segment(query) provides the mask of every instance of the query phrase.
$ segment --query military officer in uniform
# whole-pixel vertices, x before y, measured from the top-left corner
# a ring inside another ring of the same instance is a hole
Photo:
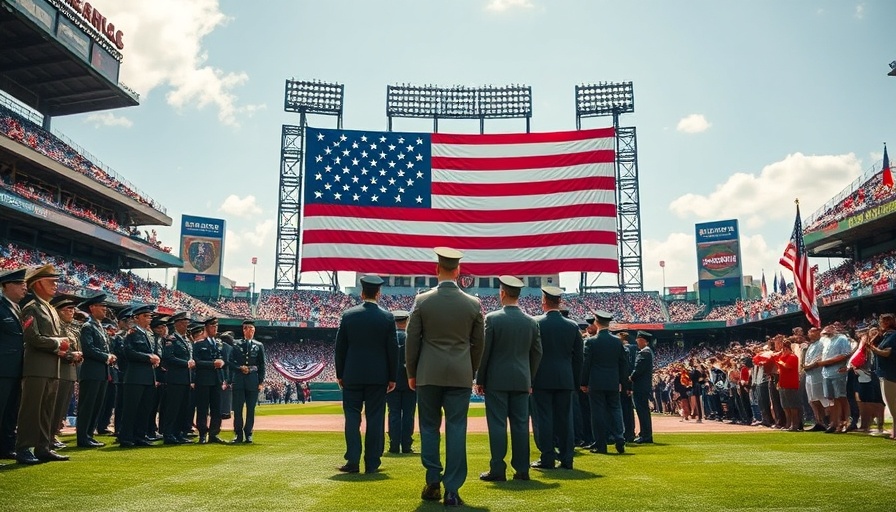
[[[221,391],[224,384],[223,375],[223,368],[225,364],[219,343],[215,336],[217,332],[218,323],[217,318],[212,317],[204,320],[204,339],[200,333],[194,338],[193,355],[196,367],[194,375],[196,412],[196,423],[199,433],[199,441],[201,445],[210,442],[226,444],[219,436],[221,429]]]
[[[412,437],[414,429],[414,418],[416,406],[416,392],[410,389],[407,383],[406,356],[405,346],[407,337],[406,330],[408,319],[411,313],[401,310],[397,310],[392,312],[395,320],[398,349],[398,359],[396,387],[391,393],[387,394],[386,399],[388,407],[388,418],[390,446],[388,452],[393,453],[413,453],[412,446]]]
[[[156,384],[155,388],[151,392],[151,412],[147,429],[147,437],[154,441],[163,439],[163,436],[158,435],[163,420],[165,393],[166,395],[167,370],[161,362],[154,369]],[[150,323],[152,348],[154,353],[161,358],[165,341],[168,336],[168,329],[167,325],[169,317],[165,315],[155,314]]]
[[[16,425],[20,403],[23,357],[24,350],[23,333],[19,303],[25,296],[27,289],[25,282],[26,268],[18,268],[0,273],[0,335],[0,458],[15,459]]]
[[[622,413],[624,433],[624,438],[626,442],[631,442],[635,439],[634,430],[634,410],[630,386],[626,386],[620,393],[620,401]],[[630,373],[633,367],[637,351],[637,347],[629,342],[629,333],[624,331],[616,333],[612,333],[619,338],[624,348],[628,365],[626,373]]]
[[[119,437],[121,429],[123,414],[124,390],[124,377],[127,371],[128,364],[128,360],[125,354],[125,338],[132,328],[134,315],[132,307],[126,307],[119,312],[118,317],[118,331],[112,339],[112,351],[116,356],[116,366],[113,370],[113,382],[115,389],[114,424],[114,435]]]
[[[362,406],[365,412],[366,426],[364,458],[366,473],[376,472],[380,465],[384,447],[385,395],[395,389],[398,359],[395,323],[392,313],[381,308],[377,305],[383,280],[375,275],[360,277],[363,303],[343,311],[335,342],[335,366],[337,380],[343,391],[343,408],[345,419],[346,463],[337,469],[343,472],[358,473],[362,449],[360,431]]]
[[[154,305],[143,305],[133,309],[134,327],[124,339],[124,348],[125,356],[128,361],[127,368],[124,378],[124,393],[121,430],[118,439],[121,447],[150,446],[152,441],[147,435],[147,430],[153,410],[153,398],[156,382],[154,369],[160,364],[161,359],[154,351],[150,328]]]
[[[78,378],[78,370],[83,358],[80,343],[80,334],[81,322],[74,320],[75,307],[81,300],[70,296],[60,295],[51,299],[50,304],[55,307],[61,321],[63,330],[71,342],[64,356],[60,369],[59,385],[54,407],[55,408],[53,420],[54,429],[58,429],[65,419],[71,403],[74,390],[74,385]],[[54,444],[56,449],[65,448],[65,445],[56,439]]]
[[[572,403],[581,371],[583,358],[583,343],[581,333],[576,323],[563,317],[559,308],[563,290],[554,286],[544,286],[542,290],[542,307],[544,314],[536,317],[541,337],[543,356],[533,382],[534,419],[539,424],[537,445],[541,451],[540,458],[531,464],[532,468],[549,470],[555,468],[555,458],[559,456],[561,468],[573,469],[574,441],[573,414]]]
[[[93,439],[102,406],[111,377],[111,366],[116,362],[116,356],[112,354],[106,328],[101,324],[107,315],[106,294],[102,293],[82,302],[79,307],[89,312],[89,318],[81,327],[80,338],[84,360],[81,366],[79,378],[78,420],[76,426],[77,446],[86,448],[101,447],[106,444]]]
[[[109,427],[111,425],[112,415],[116,405],[117,386],[120,379],[120,372],[117,365],[118,361],[116,355],[116,362],[109,367],[110,375],[104,396],[101,402],[96,428],[96,433],[103,435],[110,435],[114,433]],[[114,340],[118,330],[117,322],[110,318],[106,318],[101,322],[109,342],[110,353],[114,355]]]
[[[652,390],[653,362],[653,352],[649,345],[654,336],[644,331],[638,331],[636,339],[638,351],[630,378],[632,384],[633,400],[638,419],[640,430],[638,437],[634,439],[635,444],[653,443],[652,430],[652,419],[649,404],[649,400]]]
[[[265,377],[265,366],[266,362],[264,347],[262,343],[254,339],[255,329],[255,321],[250,319],[242,322],[243,339],[234,345],[229,361],[230,371],[230,382],[233,393],[234,427],[235,436],[232,443],[252,443],[255,414],[255,410]],[[243,409],[245,405],[246,412],[244,423]]]
[[[188,338],[187,328],[190,322],[186,312],[179,312],[171,317],[174,333],[166,338],[162,351],[162,364],[166,369],[167,386],[161,430],[163,435],[164,444],[187,444],[193,442],[184,435],[190,429],[186,428],[191,422],[189,412],[189,396],[192,379],[192,371],[195,366],[195,362],[192,358],[192,345]]]
[[[220,334],[218,337],[220,341],[221,357],[226,362],[222,370],[222,377],[225,384],[222,388],[221,397],[221,416],[222,420],[231,418],[233,407],[232,377],[231,368],[229,364],[230,358],[234,345],[234,338],[232,333],[228,331]]]
[[[57,454],[53,449],[53,435],[58,425],[53,423],[55,412],[55,406],[62,364],[66,364],[63,360],[73,342],[67,336],[55,308],[49,302],[56,292],[60,275],[52,265],[45,265],[32,270],[26,277],[26,284],[34,295],[34,300],[28,303],[22,310],[24,333],[24,354],[22,392],[17,426],[16,461],[22,464],[33,464],[45,461],[58,461],[69,460],[68,456]]]
[[[419,428],[421,441],[421,460],[426,470],[425,485],[420,497],[425,500],[437,500],[441,498],[441,485],[445,488],[443,503],[447,506],[460,506],[464,503],[458,492],[467,476],[466,432],[471,388],[474,374],[479,368],[484,342],[484,321],[479,300],[463,292],[457,284],[463,252],[445,247],[438,247],[434,249],[438,259],[436,271],[439,283],[436,288],[418,295],[408,324],[406,348],[406,359],[409,387],[417,391]],[[446,449],[444,472],[440,456],[440,428],[444,410]]]
[[[625,449],[622,415],[619,398],[621,390],[628,389],[628,363],[626,353],[619,338],[609,333],[609,326],[613,314],[599,310],[595,314],[595,324],[598,330],[597,335],[587,340],[584,346],[584,361],[582,374],[581,389],[589,395],[591,411],[591,418],[594,443],[589,451],[593,453],[607,454],[607,441],[613,442],[618,453],[624,453]]]
[[[511,466],[514,470],[513,480],[529,480],[530,449],[529,432],[529,395],[532,390],[532,381],[542,359],[542,346],[537,322],[518,307],[519,296],[524,285],[523,281],[513,276],[504,275],[499,277],[500,285],[499,293],[502,309],[486,314],[484,322],[485,335],[483,353],[476,379],[476,392],[484,395],[491,458],[488,471],[481,474],[480,479],[484,481],[506,481],[507,426],[509,422],[511,443]]]

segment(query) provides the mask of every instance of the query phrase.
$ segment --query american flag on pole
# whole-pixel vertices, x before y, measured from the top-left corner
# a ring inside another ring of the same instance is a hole
[[[359,131],[307,128],[303,188],[304,194],[301,272],[342,270],[386,274],[431,274],[435,268],[432,247],[447,246],[464,251],[463,272],[475,275],[540,275],[568,271],[618,272],[615,191],[615,134],[612,128],[550,133],[465,135]]]
[[[820,327],[820,318],[816,301],[816,294],[813,268],[809,266],[803,238],[799,205],[797,204],[796,218],[792,235],[783,255],[780,260],[780,264],[793,272],[795,286],[800,306],[810,323],[816,327]]]

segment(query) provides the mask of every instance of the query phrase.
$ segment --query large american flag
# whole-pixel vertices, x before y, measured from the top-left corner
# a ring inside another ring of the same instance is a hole
[[[795,288],[800,305],[808,320],[814,327],[820,327],[820,318],[817,306],[813,267],[809,267],[807,254],[803,238],[799,205],[797,204],[795,223],[791,238],[780,261],[781,265],[793,272]]]
[[[540,275],[568,271],[618,272],[615,191],[615,134],[612,128],[550,133],[469,135],[357,131],[307,128],[304,175],[304,199],[301,272],[343,270],[385,274],[431,274],[435,269],[432,247],[447,246],[464,251],[463,272],[475,275]]]

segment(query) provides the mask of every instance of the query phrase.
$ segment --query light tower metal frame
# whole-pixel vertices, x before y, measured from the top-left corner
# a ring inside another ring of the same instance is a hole
[[[636,127],[620,127],[619,120],[621,114],[634,112],[634,95],[632,82],[611,83],[603,82],[596,84],[575,86],[576,112],[576,129],[582,129],[582,119],[597,117],[612,117],[616,137],[615,158],[617,221],[617,255],[619,263],[619,270],[616,287],[589,285],[587,272],[581,273],[579,286],[580,292],[595,290],[617,289],[621,292],[643,291],[643,273],[641,224],[640,217],[639,182]]]
[[[337,129],[342,129],[343,116],[344,84],[287,79],[285,84],[284,111],[299,114],[299,125],[282,125],[281,136],[278,224],[274,284],[275,289],[298,289],[304,286],[321,287],[317,284],[302,285],[300,279],[303,192],[302,187],[304,173],[303,158],[305,147],[305,132],[309,115],[313,114],[336,118]],[[338,289],[338,278],[335,270],[330,277],[329,289]]]

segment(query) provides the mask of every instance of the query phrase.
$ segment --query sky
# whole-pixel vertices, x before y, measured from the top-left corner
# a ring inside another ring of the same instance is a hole
[[[270,288],[274,282],[281,124],[299,124],[298,114],[283,113],[284,82],[289,78],[345,84],[344,129],[386,130],[385,86],[404,83],[466,86],[524,84],[533,88],[532,131],[575,130],[574,86],[586,83],[633,81],[636,112],[622,116],[621,125],[637,127],[644,290],[691,285],[696,281],[695,223],[726,219],[739,219],[744,274],[771,280],[791,233],[797,197],[805,219],[880,160],[885,140],[896,142],[896,77],[887,77],[888,63],[896,59],[892,35],[896,1],[809,1],[693,2],[572,0],[402,0],[337,1],[95,0],[96,7],[125,33],[121,81],[142,95],[139,107],[55,118],[52,125],[167,207],[174,226],[156,229],[163,243],[177,247],[181,214],[227,219],[224,275],[246,286],[253,280],[252,257],[257,257],[256,289]],[[524,132],[523,120],[486,122],[486,132]],[[428,132],[432,121],[396,119],[394,130]],[[442,132],[476,132],[479,121],[440,122]],[[579,274],[563,274],[560,284],[574,292]],[[609,126],[610,118],[585,119],[583,128]],[[615,284],[615,275],[592,276],[592,284]],[[311,117],[313,126],[334,127],[332,119]],[[817,261],[822,271],[838,262]],[[354,277],[346,272],[339,279],[344,285]],[[304,275],[302,281],[319,281],[321,276]],[[154,270],[149,275],[162,281],[166,275]]]

